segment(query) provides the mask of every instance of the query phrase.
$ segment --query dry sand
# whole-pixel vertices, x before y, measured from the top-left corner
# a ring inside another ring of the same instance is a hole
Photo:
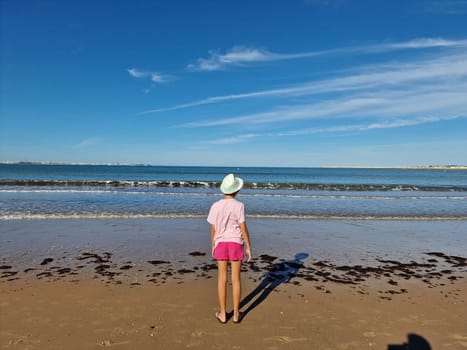
[[[194,220],[152,221],[66,221],[1,222],[0,244],[0,349],[197,349],[379,349],[390,350],[467,349],[466,260],[459,252],[465,251],[466,222],[417,222],[413,223],[355,222],[286,222],[274,220],[253,222],[250,226],[255,247],[255,258],[251,264],[244,264],[242,308],[246,315],[240,324],[221,324],[213,317],[217,309],[215,265],[203,244],[193,245],[206,235],[202,222]]]
[[[105,347],[120,349],[184,349],[189,348],[210,349],[391,349],[389,345],[400,346],[393,349],[403,350],[409,334],[416,334],[426,340],[432,349],[467,349],[465,293],[465,284],[430,289],[419,286],[410,286],[410,292],[403,295],[393,295],[391,300],[381,300],[377,287],[363,295],[346,287],[329,286],[329,294],[311,286],[281,285],[257,306],[247,314],[240,324],[229,323],[225,325],[216,322],[215,284],[213,280],[189,281],[181,284],[171,283],[161,286],[147,285],[141,286],[115,285],[110,286],[101,282],[88,280],[77,282],[48,282],[40,281],[3,283],[0,287],[1,322],[0,343],[3,349],[98,349]],[[247,292],[256,286],[248,281],[243,287]],[[427,347],[413,347],[417,349],[431,349]]]

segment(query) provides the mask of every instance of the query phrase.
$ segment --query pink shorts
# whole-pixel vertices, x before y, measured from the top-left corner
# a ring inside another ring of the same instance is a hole
[[[219,242],[214,251],[214,258],[217,260],[240,261],[244,259],[244,249],[243,245],[235,242]]]

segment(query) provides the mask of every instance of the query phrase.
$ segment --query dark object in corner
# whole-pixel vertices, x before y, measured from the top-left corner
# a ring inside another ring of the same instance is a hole
[[[408,342],[403,344],[397,345],[388,345],[387,350],[432,350],[432,349],[427,340],[423,338],[423,337],[416,334],[408,334]]]

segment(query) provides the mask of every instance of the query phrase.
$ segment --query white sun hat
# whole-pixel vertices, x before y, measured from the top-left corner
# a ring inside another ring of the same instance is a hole
[[[234,174],[227,174],[229,175],[225,176],[220,187],[221,192],[225,194],[232,194],[239,191],[243,186],[243,181],[241,178],[237,177],[236,178]]]

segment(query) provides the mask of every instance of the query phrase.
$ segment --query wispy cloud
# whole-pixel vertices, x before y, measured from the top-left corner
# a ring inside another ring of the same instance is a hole
[[[213,127],[233,125],[260,124],[267,124],[305,120],[322,120],[368,118],[377,119],[409,116],[416,117],[426,113],[445,113],[450,114],[467,113],[467,84],[455,84],[459,91],[445,91],[442,86],[437,90],[423,90],[407,92],[380,91],[376,93],[330,99],[320,102],[303,105],[283,107],[272,111],[238,116],[230,118],[217,119],[187,123],[181,126],[192,128],[201,127]]]
[[[295,136],[316,134],[323,133],[340,133],[345,132],[366,131],[378,129],[388,129],[406,127],[452,120],[463,118],[467,117],[467,115],[453,115],[449,116],[445,116],[441,117],[437,116],[424,116],[411,119],[402,119],[398,118],[394,120],[361,124],[351,124],[349,125],[345,124],[321,128],[309,128],[274,134],[269,134],[276,137],[287,136]]]
[[[196,64],[191,64],[187,66],[187,70],[198,71],[210,71],[221,70],[228,66],[235,65],[242,65],[246,63],[268,61],[277,59],[277,55],[266,50],[262,49],[252,48],[240,46],[236,46],[224,53],[222,53],[213,50],[208,53],[211,55],[207,58],[199,58]]]
[[[304,52],[300,53],[275,53],[264,49],[241,46],[236,46],[228,50],[224,53],[214,50],[209,52],[209,58],[199,58],[195,64],[188,65],[187,69],[193,71],[213,71],[224,70],[232,66],[243,66],[254,63],[272,61],[278,61],[300,59],[328,55],[357,54],[363,54],[378,53],[396,50],[409,49],[420,49],[442,47],[450,47],[467,46],[467,40],[447,40],[440,38],[419,38],[404,42],[384,43],[374,45],[358,46],[332,49],[328,50]]]
[[[86,148],[92,146],[93,146],[101,142],[101,138],[97,137],[92,137],[83,140],[77,144],[73,145],[72,148],[77,150],[80,149]]]
[[[150,78],[151,81],[155,83],[164,83],[170,80],[170,78],[168,75],[164,75],[156,72],[142,71],[135,68],[131,68],[126,71],[133,77],[138,78]]]
[[[191,64],[187,66],[187,70],[194,71],[215,71],[224,70],[232,66],[245,66],[253,63],[273,61],[279,61],[315,57],[333,53],[337,50],[332,50],[309,52],[288,54],[274,53],[265,49],[254,48],[252,47],[236,46],[223,53],[216,51],[209,51],[209,58],[199,58],[195,64]]]
[[[207,141],[205,143],[221,145],[227,144],[231,144],[244,142],[247,140],[259,137],[264,136],[263,134],[243,134],[241,135],[213,140]]]
[[[182,127],[209,127],[239,124],[255,124],[276,123],[282,121],[313,119],[335,118],[344,116],[349,117],[357,116],[361,117],[372,116],[377,117],[415,115],[419,117],[420,113],[445,111],[449,113],[456,113],[467,110],[467,54],[457,54],[434,59],[414,62],[407,64],[386,64],[363,69],[352,75],[328,79],[280,89],[261,91],[245,94],[213,97],[208,100],[196,101],[200,104],[235,99],[279,96],[283,98],[321,94],[319,102],[298,105],[294,104],[258,113],[241,115],[227,118],[216,118],[196,121],[183,124]]]
[[[232,137],[227,137],[204,141],[204,143],[211,144],[221,145],[241,143],[256,138],[267,138],[292,137],[318,134],[333,133],[363,132],[372,130],[383,129],[389,129],[414,126],[431,123],[453,120],[467,117],[467,114],[455,115],[441,117],[437,116],[425,116],[412,119],[395,119],[395,120],[372,123],[360,124],[341,124],[328,127],[299,129],[285,132],[246,134],[242,134]]]
[[[417,39],[409,41],[365,47],[366,52],[373,51],[392,50],[408,48],[431,48],[436,47],[461,49],[461,53],[446,54],[436,58],[414,61],[407,63],[382,64],[358,69],[357,74],[337,77],[319,81],[311,81],[296,85],[281,88],[226,95],[214,96],[168,107],[148,110],[138,113],[141,115],[171,111],[183,109],[226,101],[256,98],[296,96],[318,94],[340,91],[354,90],[366,87],[370,88],[387,84],[397,84],[440,78],[456,78],[459,74],[464,77],[467,67],[467,56],[464,49],[467,45],[467,40],[425,39]]]
[[[301,120],[308,119],[318,119],[335,115],[340,115],[344,114],[349,115],[350,112],[357,110],[366,109],[373,105],[380,105],[388,102],[384,99],[368,97],[366,98],[355,98],[335,100],[331,102],[328,101],[305,105],[292,106],[288,107],[283,107],[273,111],[245,115],[228,118],[193,122],[182,125],[184,127],[209,127],[230,125],[237,124],[260,124],[275,123],[283,121]]]
[[[418,39],[414,39],[406,42],[394,43],[389,43],[381,46],[382,48],[387,50],[394,49],[420,49],[424,48],[447,47],[463,47],[467,46],[467,40],[449,40],[441,38],[420,38]],[[373,46],[375,50],[378,46]]]
[[[343,134],[374,130],[410,127],[431,123],[439,123],[467,117],[467,52],[463,49],[445,54],[444,52],[428,59],[414,60],[408,63],[395,62],[370,66],[354,70],[354,74],[305,83],[301,85],[231,96],[218,96],[214,101],[243,98],[274,97],[281,97],[282,104],[257,113],[245,114],[224,118],[217,117],[189,122],[178,126],[190,128],[213,127],[223,130],[240,130],[246,127],[252,130],[266,130],[260,133],[237,134],[207,141],[205,143],[221,145],[226,144],[246,142],[257,138],[288,137],[326,133]],[[307,96],[320,94],[318,99],[312,98],[309,103],[297,104],[295,97],[300,96],[300,101],[306,101]],[[286,131],[286,127],[292,125],[302,125],[300,129]],[[432,44],[420,41],[406,44],[420,46]],[[311,127],[318,121],[321,127]],[[443,45],[447,43],[440,42],[436,44]]]
[[[203,64],[214,69],[231,65],[243,65],[255,62],[274,61],[321,55],[358,53],[367,54],[400,50],[434,49],[419,55],[403,55],[403,59],[365,65],[332,72],[324,79],[304,81],[300,84],[284,86],[280,88],[260,90],[228,95],[212,96],[182,104],[146,111],[140,114],[170,111],[229,101],[238,101],[250,99],[270,99],[270,106],[256,113],[239,113],[233,116],[211,115],[206,118],[199,117],[194,120],[174,126],[188,128],[212,128],[215,136],[201,144],[226,145],[252,141],[261,138],[293,137],[303,135],[330,134],[343,135],[378,130],[411,127],[431,123],[440,123],[467,117],[467,40],[451,40],[440,38],[419,38],[402,42],[386,42],[381,44],[288,55],[238,47],[224,55],[216,54]],[[239,129],[248,132],[238,133]]]
[[[184,127],[209,127],[235,125],[260,124],[266,124],[304,120],[356,119],[378,119],[395,118],[411,116],[415,120],[429,113],[445,113],[449,115],[467,114],[467,101],[465,97],[467,92],[467,84],[459,84],[455,86],[460,91],[445,91],[441,90],[409,93],[384,91],[364,96],[338,98],[316,103],[282,108],[272,111],[221,119],[188,123]]]

